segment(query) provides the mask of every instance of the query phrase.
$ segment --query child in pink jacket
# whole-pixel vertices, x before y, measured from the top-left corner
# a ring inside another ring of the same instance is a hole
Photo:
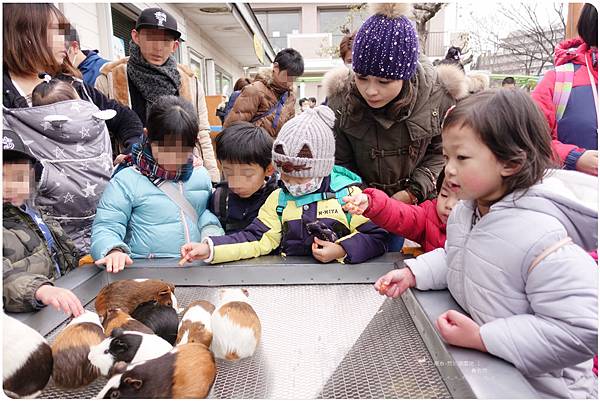
[[[352,196],[347,196],[342,200],[347,203],[343,208],[351,214],[363,215],[380,227],[394,234],[402,236],[412,241],[419,243],[425,252],[438,248],[443,247],[446,239],[446,225],[450,212],[458,200],[456,193],[449,190],[444,179],[444,169],[437,179],[436,187],[438,195],[437,199],[426,201],[418,205],[410,205],[395,200],[389,197],[382,191],[372,188],[367,188],[363,193]]]

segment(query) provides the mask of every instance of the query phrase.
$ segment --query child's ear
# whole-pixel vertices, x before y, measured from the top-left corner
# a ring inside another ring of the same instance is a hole
[[[526,156],[524,152],[523,152],[512,160],[503,162],[503,167],[500,174],[504,177],[512,176],[518,173],[522,169],[525,164],[526,160]]]
[[[267,178],[269,178],[274,174],[275,170],[275,166],[274,168],[273,164],[269,164],[265,170],[265,177]]]

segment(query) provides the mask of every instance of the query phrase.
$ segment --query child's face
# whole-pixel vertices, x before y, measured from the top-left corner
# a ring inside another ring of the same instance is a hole
[[[3,202],[9,202],[15,206],[19,206],[29,199],[32,191],[31,188],[34,181],[34,170],[29,162],[23,161],[21,162],[12,162],[3,164]]]
[[[264,169],[259,165],[255,163],[249,164],[236,163],[227,161],[221,161],[222,169],[226,180],[227,180],[229,189],[234,193],[242,198],[248,198],[262,188],[265,183],[265,177],[268,177],[272,175],[274,170],[272,166],[267,167],[267,169]]]
[[[459,199],[456,193],[450,190],[448,183],[444,180],[442,187],[438,195],[437,200],[436,209],[438,216],[443,223],[446,224],[451,211]]]
[[[392,80],[369,75],[370,76],[364,76],[359,74],[355,74],[355,83],[358,90],[363,98],[371,108],[380,108],[385,106],[398,96],[403,86],[403,80]]]
[[[458,124],[446,128],[443,132],[443,153],[446,161],[445,174],[445,180],[451,192],[457,195],[459,199],[470,200],[476,200],[481,203],[491,203],[501,198],[505,193],[503,182],[503,177],[511,175],[510,171],[503,162],[499,161],[489,148],[482,142],[478,134],[470,127]]]
[[[153,142],[151,144],[152,154],[156,162],[163,168],[168,171],[173,172],[177,171],[181,166],[187,164],[191,157],[192,157],[193,147],[184,146],[180,138],[175,139],[167,136],[163,143]]]

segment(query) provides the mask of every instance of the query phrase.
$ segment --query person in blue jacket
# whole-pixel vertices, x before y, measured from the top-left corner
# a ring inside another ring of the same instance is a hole
[[[93,87],[95,84],[96,79],[100,73],[100,68],[109,61],[98,55],[98,50],[82,50],[80,46],[80,40],[77,31],[73,28],[71,28],[69,37],[67,40],[67,55],[72,64],[82,73],[83,81],[87,84]]]
[[[105,265],[108,272],[116,272],[133,263],[132,258],[178,257],[181,246],[192,241],[199,241],[211,235],[220,235],[224,233],[217,218],[207,208],[212,187],[209,174],[204,167],[193,168],[192,153],[196,140],[198,128],[197,115],[192,104],[182,98],[174,96],[161,96],[150,108],[144,137],[142,143],[133,147],[132,152],[117,169],[103,194],[98,206],[92,230],[92,255],[97,265]]]

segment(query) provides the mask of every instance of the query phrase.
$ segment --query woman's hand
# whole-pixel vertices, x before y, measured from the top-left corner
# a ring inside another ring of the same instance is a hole
[[[35,294],[35,298],[45,305],[51,305],[56,309],[60,311],[61,310],[68,315],[72,315],[77,317],[84,313],[84,309],[80,301],[74,293],[67,289],[57,287],[47,284],[39,287]]]
[[[409,288],[416,286],[416,279],[410,268],[406,267],[405,268],[392,270],[381,277],[375,282],[374,287],[381,295],[385,295],[392,298],[395,298],[401,295]]]
[[[594,150],[587,150],[580,156],[576,163],[576,170],[588,174],[598,176],[598,151]]]
[[[483,352],[487,351],[480,334],[480,327],[477,323],[467,316],[454,310],[448,310],[438,317],[435,325],[443,339],[449,344],[461,347],[475,349]]]
[[[117,273],[125,268],[125,267],[134,264],[130,256],[119,249],[113,249],[103,258],[96,261],[95,264],[98,265],[106,265],[106,271],[109,272]]]
[[[200,243],[187,243],[181,247],[181,254],[182,258],[179,263],[179,266],[183,266],[185,263],[190,262],[196,260],[205,260],[210,257],[210,246],[205,242]]]
[[[347,196],[342,199],[345,203],[342,207],[344,211],[351,213],[353,215],[362,215],[366,210],[369,206],[369,198],[365,193],[361,193],[356,195],[351,196]]]
[[[342,246],[338,244],[326,241],[321,240],[315,237],[312,245],[312,249],[313,257],[317,260],[323,263],[327,263],[338,259],[346,257],[346,252]]]

